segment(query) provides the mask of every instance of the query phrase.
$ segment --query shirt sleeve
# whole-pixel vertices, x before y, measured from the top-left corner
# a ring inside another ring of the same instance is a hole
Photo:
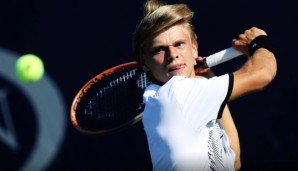
[[[180,107],[185,118],[189,120],[193,124],[197,127],[203,124],[205,124],[214,119],[221,118],[223,110],[231,94],[233,85],[233,74],[227,74],[217,77],[213,77],[209,79],[185,78],[181,79],[177,79],[174,83],[172,87],[172,92],[180,105]]]

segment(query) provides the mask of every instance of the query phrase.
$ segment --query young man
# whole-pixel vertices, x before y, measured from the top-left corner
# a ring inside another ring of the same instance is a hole
[[[194,65],[196,65],[198,56],[198,46],[194,29],[191,23],[192,13],[188,6],[184,4],[166,5],[157,1],[148,1],[145,5],[145,15],[137,29],[134,36],[134,43],[135,55],[141,67],[152,76],[152,84],[147,87],[144,96],[146,106],[144,111],[143,122],[146,133],[153,166],[153,170],[163,171],[168,170],[179,170],[183,171],[196,170],[235,170],[235,154],[230,145],[229,139],[221,124],[218,121],[222,116],[224,108],[227,102],[253,92],[261,90],[272,81],[276,73],[276,61],[265,32],[259,28],[253,27],[247,30],[236,39],[232,40],[232,43],[235,48],[248,56],[246,63],[238,70],[232,73],[219,76],[215,76],[209,79],[196,76],[194,69]]]

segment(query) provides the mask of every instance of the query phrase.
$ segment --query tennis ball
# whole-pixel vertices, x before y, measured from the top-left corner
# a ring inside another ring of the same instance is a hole
[[[34,83],[40,80],[42,77],[44,73],[44,65],[42,60],[37,56],[33,54],[27,54],[19,57],[16,62],[16,75],[19,80],[24,83]]]

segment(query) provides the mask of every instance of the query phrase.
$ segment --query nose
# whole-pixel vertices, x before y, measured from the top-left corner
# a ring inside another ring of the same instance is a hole
[[[177,59],[179,55],[178,54],[176,49],[174,48],[176,47],[170,46],[168,48],[167,57],[168,61],[171,61],[175,59],[176,57]]]

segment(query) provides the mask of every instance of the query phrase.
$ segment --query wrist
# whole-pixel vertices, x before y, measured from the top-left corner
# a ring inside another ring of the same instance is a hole
[[[271,41],[270,40],[268,37],[269,36],[263,35],[259,35],[261,36],[257,36],[252,42],[251,41],[248,47],[249,56],[252,56],[256,50],[260,48],[264,48],[270,51],[270,52],[274,53],[274,52]]]

